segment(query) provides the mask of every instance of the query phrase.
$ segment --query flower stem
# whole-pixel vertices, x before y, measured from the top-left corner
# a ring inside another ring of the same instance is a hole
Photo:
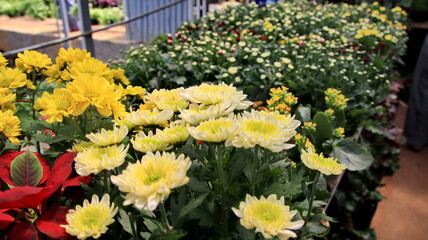
[[[314,199],[315,191],[317,183],[321,174],[321,172],[317,171],[315,178],[312,184],[312,188],[310,198],[308,211],[307,216],[306,216],[304,225],[306,225],[309,220],[310,220],[310,216],[312,209],[312,207]]]
[[[257,182],[256,179],[257,169],[259,164],[258,161],[259,163],[258,153],[259,147],[256,145],[254,148],[253,160],[252,178],[251,190],[253,197],[256,193]]]
[[[217,170],[220,183],[220,204],[222,216],[222,218],[220,221],[220,226],[221,236],[227,236],[223,233],[227,233],[228,219],[227,210],[225,207],[225,189],[227,186],[223,167],[222,158],[223,153],[222,152],[222,146],[219,144],[215,146],[217,151],[216,152],[216,156]]]
[[[32,90],[31,101],[32,107],[31,105],[32,111],[32,115],[34,120],[36,120],[36,109],[34,108],[35,104],[35,102],[37,87],[38,87],[36,83],[36,73],[33,69],[32,74],[32,82],[35,88],[35,89]],[[41,154],[41,149],[40,144],[37,140],[35,143],[35,147],[36,147],[38,153]]]
[[[163,203],[162,202],[159,204],[162,220],[163,220],[165,225],[166,225],[166,231],[164,232],[168,232],[168,231],[173,229],[171,225],[170,225],[168,220],[166,211]]]
[[[138,240],[138,238],[135,227],[137,226],[134,227],[135,223],[134,225],[134,218],[132,213],[129,213],[129,218],[131,226],[132,233],[133,239],[134,240]]]
[[[108,194],[109,192],[109,186],[108,171],[106,170],[103,171],[103,177],[105,190]]]

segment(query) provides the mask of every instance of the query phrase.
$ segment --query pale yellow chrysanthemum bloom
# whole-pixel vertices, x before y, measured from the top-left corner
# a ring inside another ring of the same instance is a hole
[[[86,199],[83,201],[83,206],[77,205],[75,209],[69,210],[66,216],[67,225],[61,225],[59,226],[64,227],[66,232],[71,235],[75,236],[79,239],[86,239],[91,237],[95,239],[99,238],[100,236],[108,231],[108,227],[107,226],[115,222],[114,218],[118,211],[118,207],[115,207],[114,202],[110,203],[110,197],[108,194],[104,194],[100,201],[97,195],[92,195],[91,203]]]
[[[238,126],[236,119],[232,116],[228,118],[213,119],[202,122],[196,127],[187,127],[190,134],[194,139],[206,142],[223,142],[229,139],[237,134]]]
[[[0,54],[0,66],[6,66],[8,61],[2,54],[1,52]]]
[[[294,131],[297,127],[299,127],[301,123],[299,120],[294,120],[295,116],[291,116],[291,114],[286,114],[288,115],[281,114],[277,111],[273,112],[260,111],[260,113],[267,116],[267,115],[271,115],[272,116],[276,119],[280,121],[284,125],[286,129]]]
[[[94,76],[101,77],[105,78],[109,83],[113,84],[114,82],[113,78],[113,74],[107,66],[107,64],[95,58],[86,58],[81,61],[79,61],[71,63],[67,69],[69,69],[71,79],[75,79],[79,77],[80,75],[85,74],[89,74]]]
[[[121,126],[116,126],[111,130],[107,130],[103,129],[102,128],[100,133],[91,133],[86,135],[87,138],[92,142],[99,146],[106,146],[119,143],[127,136],[128,132],[128,127],[124,125]]]
[[[136,125],[130,122],[127,118],[130,114],[130,113],[125,111],[123,115],[123,116],[113,120],[114,124],[118,126],[119,125],[124,125],[128,127],[128,131],[129,130],[133,129]]]
[[[10,110],[13,112],[17,111],[16,110],[16,107],[13,102],[16,100],[16,94],[15,94],[8,88],[0,88],[0,111],[5,111]]]
[[[232,84],[230,85],[223,83],[217,85],[211,84],[203,83],[198,86],[194,86],[186,89],[182,95],[189,100],[194,103],[200,103],[208,105],[211,105],[223,103],[225,101],[231,101],[235,105],[235,109],[242,110],[240,109],[245,109],[252,105],[252,102],[243,100],[247,97],[242,91],[238,91]]]
[[[97,147],[95,146],[97,145],[92,142],[88,142],[84,141],[85,142],[74,143],[71,149],[67,149],[67,152],[83,152],[93,147]]]
[[[170,126],[162,130],[158,129],[156,129],[156,135],[159,140],[160,141],[169,144],[175,144],[180,142],[184,142],[188,139],[189,135],[189,133],[186,126],[182,124],[171,123]]]
[[[36,51],[30,50],[25,50],[24,53],[18,53],[18,57],[15,61],[15,63],[16,67],[21,69],[25,72],[29,73],[33,71],[34,69],[37,73],[38,72],[42,69],[52,64],[52,62],[50,58],[49,58],[47,54],[42,54]]]
[[[301,157],[302,162],[310,169],[319,171],[324,174],[327,175],[339,175],[342,171],[346,169],[348,167],[344,164],[340,164],[337,159],[329,158],[324,157],[322,153],[319,154],[313,153],[312,147],[308,147],[308,152],[302,150]]]
[[[41,115],[47,116],[46,122],[50,123],[57,122],[62,122],[64,117],[70,117],[70,115],[76,115],[76,111],[80,108],[81,103],[76,102],[72,94],[68,89],[64,88],[55,88],[52,94],[45,92],[42,94],[41,98],[37,99],[36,100],[34,107],[37,110],[39,110]]]
[[[107,147],[96,147],[90,148],[85,151],[78,153],[74,160],[76,172],[81,176],[87,176],[91,174],[97,174],[104,170],[111,170],[123,164],[129,147],[129,145],[126,146],[122,144],[123,145],[117,146],[115,145]]]
[[[181,88],[177,88],[179,89],[166,90],[166,89],[155,90],[150,93],[148,93],[144,100],[146,104],[152,104],[156,105],[157,108],[161,110],[170,109],[174,111],[174,112],[178,112],[180,109],[184,109],[188,107],[189,103],[186,98],[181,95],[185,89]]]
[[[0,111],[0,133],[7,137],[13,145],[14,144],[19,144],[19,139],[15,137],[22,135],[20,133],[21,130],[19,125],[20,121],[18,117],[13,115],[13,111],[9,110],[8,110],[4,112]]]
[[[19,88],[27,85],[28,80],[26,74],[21,71],[21,70],[16,68],[14,69],[0,66],[0,88]]]
[[[304,224],[304,220],[292,221],[293,217],[297,214],[297,210],[290,211],[290,207],[284,204],[284,196],[277,200],[277,195],[273,194],[266,198],[262,196],[258,199],[247,194],[245,202],[240,202],[239,209],[233,208],[232,209],[236,216],[240,218],[241,225],[248,229],[255,229],[256,232],[260,232],[263,236],[265,238],[269,239],[275,236],[282,240],[286,240],[291,237],[296,239],[297,235],[292,230],[299,230]]]
[[[105,108],[106,104],[111,100],[112,96],[114,96],[114,86],[110,84],[107,80],[101,77],[91,75],[87,74],[80,75],[74,80],[66,85],[66,88],[71,91],[76,102],[81,103],[76,111],[73,115],[79,115],[83,113],[89,105],[95,106],[101,109]]]
[[[198,124],[203,121],[210,119],[213,119],[229,115],[235,110],[235,106],[232,101],[226,101],[219,104],[212,105],[196,104],[190,104],[189,108],[181,110],[179,117],[186,122],[192,124]]]
[[[127,120],[136,125],[143,126],[156,125],[160,125],[165,123],[171,119],[173,117],[174,113],[171,109],[167,109],[160,111],[156,108],[152,110],[140,110],[131,112],[127,117]]]
[[[158,135],[154,135],[152,131],[149,131],[147,135],[143,132],[142,131],[138,133],[137,133],[133,139],[131,139],[131,143],[132,143],[134,149],[138,151],[143,153],[161,151],[168,150],[172,148],[172,145],[171,145],[166,142],[161,141],[157,136]]]
[[[149,211],[153,211],[157,208],[158,204],[164,200],[170,193],[172,189],[179,187],[188,183],[189,179],[186,175],[191,165],[190,159],[182,154],[176,158],[175,153],[159,152],[154,153],[148,152],[141,160],[133,164],[129,164],[125,170],[119,176],[111,176],[112,183],[118,186],[119,190],[126,193],[124,204],[125,206],[132,204],[137,208]]]
[[[74,48],[70,48],[64,49],[66,48],[61,48],[58,53],[58,55],[55,59],[56,64],[63,66],[65,65],[63,64],[70,64],[74,62],[82,61],[85,59],[91,58],[91,54],[86,51],[88,50],[84,49]]]
[[[272,115],[266,115],[264,113],[253,110],[250,112],[245,112],[236,118],[239,125],[238,134],[232,138],[225,141],[225,146],[231,146],[249,148],[255,147],[257,145],[270,150],[273,152],[278,152],[292,148],[295,145],[287,143],[292,137],[296,135],[296,131],[289,129]]]

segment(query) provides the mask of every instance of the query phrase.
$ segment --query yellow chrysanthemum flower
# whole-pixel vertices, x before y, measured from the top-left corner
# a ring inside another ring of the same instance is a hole
[[[312,148],[308,147],[308,152],[302,150],[301,157],[302,162],[310,169],[319,171],[324,174],[327,175],[337,175],[347,168],[348,167],[344,164],[340,164],[337,159],[329,158],[324,157],[322,153],[318,154],[314,153],[313,152]]]
[[[123,91],[123,95],[136,95],[140,96],[145,94],[146,93],[146,89],[139,86],[134,86],[128,85]]]
[[[19,125],[20,121],[18,117],[13,115],[13,111],[9,110],[8,110],[4,112],[0,111],[0,133],[7,137],[13,145],[14,144],[19,144],[19,139],[15,137],[20,136],[20,132],[21,130]]]
[[[172,189],[179,187],[188,183],[189,179],[186,175],[191,165],[190,159],[182,154],[176,158],[175,153],[157,152],[155,154],[149,151],[141,160],[133,164],[129,164],[125,170],[119,176],[111,176],[112,183],[118,186],[119,190],[126,193],[124,204],[125,206],[132,204],[137,208],[152,211],[156,209],[159,203],[163,201],[170,193]]]
[[[59,66],[64,66],[64,64],[70,64],[74,62],[84,61],[82,60],[87,59],[91,58],[91,54],[87,52],[87,50],[86,49],[72,48],[64,49],[66,48],[61,48],[58,53],[58,55],[55,59],[56,64],[61,65]]]
[[[6,66],[8,61],[2,54],[1,52],[0,54],[0,66]]]
[[[74,143],[71,149],[67,149],[67,152],[83,152],[93,147],[97,147],[97,145],[92,142],[88,142],[84,141],[85,142]]]
[[[147,135],[143,132],[142,131],[135,135],[135,136],[131,141],[132,144],[134,149],[143,153],[161,151],[168,150],[172,148],[172,146],[166,142],[161,141],[157,136],[158,135],[154,135],[152,131],[149,131]]]
[[[130,83],[129,80],[125,75],[125,71],[119,67],[118,69],[112,69],[110,70],[112,75],[113,75],[113,78],[119,80],[122,84],[127,85],[131,84]]]
[[[36,100],[34,107],[36,110],[40,111],[40,114],[48,117],[45,121],[49,123],[58,122],[62,122],[64,117],[70,117],[70,115],[75,115],[75,116],[79,115],[78,109],[80,109],[83,103],[76,102],[72,95],[71,91],[65,88],[56,88],[52,94],[45,92],[43,93],[41,98],[37,99]]]
[[[15,94],[8,88],[0,88],[0,111],[5,111],[10,110],[13,112],[17,111],[16,110],[16,107],[13,102],[14,102],[16,98],[16,94]]]
[[[176,124],[172,123],[169,127],[162,130],[158,129],[156,129],[156,135],[159,140],[160,141],[171,145],[177,143],[181,142],[185,142],[188,138],[189,137],[189,133],[186,126],[184,126],[181,124]]]
[[[188,107],[189,103],[186,98],[181,95],[185,89],[181,88],[177,88],[179,89],[166,90],[166,89],[155,90],[147,95],[147,96],[144,100],[146,104],[152,104],[156,105],[157,108],[161,110],[170,109],[174,111],[174,112],[178,112],[180,109],[184,109]]]
[[[83,113],[89,105],[96,106],[98,110],[104,108],[109,102],[114,95],[114,85],[112,85],[104,78],[87,74],[83,74],[78,76],[75,80],[67,84],[66,88],[72,92],[74,99],[79,103],[79,107],[73,115],[79,115]],[[99,113],[103,115],[104,111]],[[103,116],[108,116],[107,114]]]
[[[21,69],[25,72],[29,73],[33,71],[39,72],[44,68],[45,68],[53,63],[52,62],[50,58],[49,58],[47,54],[42,54],[36,51],[30,50],[25,50],[24,53],[18,53],[18,57],[15,61],[16,68],[17,67]]]
[[[94,76],[105,78],[109,83],[113,84],[114,82],[113,78],[113,74],[107,66],[107,64],[95,58],[86,58],[81,61],[79,61],[71,63],[67,69],[69,69],[71,79],[77,79],[80,75],[84,74],[88,74]]]
[[[238,129],[238,125],[233,117],[228,117],[230,118],[225,118],[213,119],[205,121],[201,123],[195,127],[189,127],[188,130],[190,134],[194,139],[199,140],[206,142],[222,142],[227,140],[236,135]]]
[[[75,236],[79,239],[86,239],[91,237],[95,239],[99,238],[103,234],[107,232],[108,228],[107,226],[115,222],[114,218],[118,211],[118,207],[115,207],[114,203],[110,203],[110,197],[108,194],[104,194],[100,201],[97,195],[92,195],[91,204],[86,198],[83,203],[83,206],[77,205],[75,210],[69,210],[66,216],[67,225],[61,225],[61,227],[64,227],[66,232],[73,236]]]
[[[127,116],[127,120],[136,125],[144,126],[155,125],[160,125],[165,123],[171,119],[173,117],[174,113],[171,109],[167,109],[160,111],[156,108],[152,110],[140,110],[132,112]]]
[[[101,129],[101,133],[91,133],[86,135],[87,138],[92,142],[99,146],[106,146],[119,143],[125,138],[128,133],[128,129],[127,126],[116,126],[112,129],[114,130],[109,130]]]
[[[58,86],[63,83],[62,74],[62,66],[58,64],[54,64],[50,66],[49,66],[44,70],[41,72],[46,76],[46,80],[48,83],[52,83],[55,82],[57,86]],[[68,78],[67,80],[69,80]]]
[[[223,83],[217,85],[211,84],[203,83],[198,86],[194,86],[186,89],[182,95],[189,100],[194,103],[200,103],[208,105],[213,105],[222,103],[226,101],[231,101],[230,105],[234,105],[234,109],[240,110],[245,109],[252,105],[252,102],[243,100],[247,97],[242,91],[238,91],[232,84],[230,85]]]
[[[96,147],[90,148],[83,152],[79,152],[75,158],[75,168],[77,173],[82,176],[87,176],[91,174],[97,174],[104,170],[111,170],[123,164],[129,147],[129,145],[126,146],[122,144],[123,145],[117,146],[115,145],[107,147]]]
[[[130,114],[129,112],[124,112],[123,117],[119,117],[119,118],[113,120],[114,124],[118,126],[120,125],[124,125],[127,126],[128,130],[129,130],[133,129],[136,125],[130,122],[127,118]]]
[[[284,197],[277,199],[277,195],[273,194],[266,198],[262,196],[258,199],[249,195],[246,195],[246,201],[239,204],[239,209],[233,208],[232,209],[236,216],[240,218],[241,225],[248,229],[255,229],[256,232],[260,232],[264,238],[271,238],[275,236],[282,240],[286,240],[291,237],[296,239],[297,235],[291,230],[299,230],[304,224],[304,220],[292,221],[293,217],[297,214],[297,210],[290,211],[290,207],[284,204]]]
[[[26,74],[25,74],[20,70],[15,68],[15,69],[0,66],[0,88],[19,88],[27,85],[28,81]]]
[[[250,112],[245,112],[240,116],[237,117],[237,121],[239,125],[238,134],[225,142],[226,146],[231,146],[249,148],[253,147],[257,145],[268,149],[274,152],[279,152],[294,147],[294,144],[290,144],[286,143],[296,134],[296,131],[289,129],[272,115],[267,115],[266,114],[253,110]]]

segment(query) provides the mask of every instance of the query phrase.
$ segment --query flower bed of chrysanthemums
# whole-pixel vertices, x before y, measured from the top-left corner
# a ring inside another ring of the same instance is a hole
[[[0,181],[0,237],[7,239],[85,239],[91,238],[114,239],[232,239],[289,238],[310,239],[328,234],[331,218],[323,211],[331,195],[327,188],[326,177],[337,175],[346,170],[359,170],[367,168],[374,159],[358,144],[344,135],[344,110],[349,99],[336,89],[330,88],[323,91],[322,111],[311,111],[308,107],[298,106],[300,99],[284,86],[270,89],[268,102],[264,104],[248,101],[246,94],[229,83],[203,83],[185,88],[163,89],[148,91],[142,87],[130,85],[122,69],[112,69],[82,49],[60,49],[54,63],[47,55],[34,51],[19,53],[13,68],[2,56],[0,60]]]
[[[335,121],[346,119],[344,126],[346,136],[355,136],[376,158],[375,164],[368,170],[362,172],[348,173],[343,177],[345,186],[338,189],[337,204],[342,215],[341,219],[347,221],[364,212],[364,224],[348,222],[337,227],[355,237],[366,235],[377,203],[382,197],[377,190],[385,173],[389,174],[398,168],[398,156],[399,150],[388,129],[392,126],[388,103],[390,84],[397,78],[393,73],[394,67],[402,63],[400,58],[405,52],[407,14],[400,7],[386,8],[377,3],[355,5],[341,4],[323,4],[305,1],[289,1],[260,8],[254,4],[228,8],[223,12],[209,15],[193,23],[185,22],[175,33],[160,36],[149,45],[143,45],[124,52],[124,59],[114,63],[125,69],[131,83],[148,88],[172,88],[180,86],[190,86],[204,82],[219,82],[232,83],[252,100],[267,101],[270,89],[285,86],[298,97],[300,106],[310,107],[312,112],[323,110],[324,92],[329,88],[339,89],[349,100],[343,116],[337,117]],[[280,108],[288,108],[288,102],[281,102]]]

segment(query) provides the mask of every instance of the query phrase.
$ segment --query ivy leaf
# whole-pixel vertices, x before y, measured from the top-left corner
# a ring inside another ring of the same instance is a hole
[[[350,139],[344,139],[336,142],[333,146],[333,157],[338,158],[340,162],[347,165],[348,170],[352,171],[356,171],[363,170],[371,166],[374,160],[372,155],[361,146],[361,145]]]
[[[10,167],[11,180],[15,186],[37,186],[41,179],[43,174],[43,168],[36,155],[30,151],[26,151],[12,160]]]

